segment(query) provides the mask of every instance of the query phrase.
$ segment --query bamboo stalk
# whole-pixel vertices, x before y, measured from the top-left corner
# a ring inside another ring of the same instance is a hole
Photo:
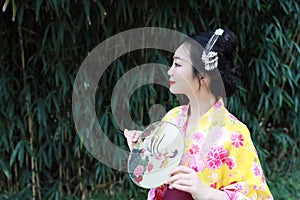
[[[59,150],[59,162],[60,160],[59,165],[59,175],[60,181],[59,185],[60,195],[62,196],[63,191],[62,188],[63,175],[62,174],[62,151],[61,153],[62,149],[61,149],[62,147],[61,142],[63,141],[60,141],[59,146],[60,147]],[[61,130],[61,126],[59,129],[59,135],[63,134],[62,133]]]
[[[16,164],[14,166],[14,170],[15,176],[11,176],[14,177],[18,177],[18,168]],[[12,150],[11,152],[13,152],[14,148],[12,140],[9,140],[10,145]],[[16,186],[15,186],[17,189],[19,184],[17,180],[15,180]],[[13,188],[11,187],[10,186],[10,181],[8,179],[9,187],[9,188]],[[13,186],[13,181],[14,181],[12,177],[11,182],[12,180],[12,184]],[[12,190],[13,192],[13,189]]]
[[[38,171],[37,160],[35,163],[35,169],[37,173],[35,174],[36,176],[37,190],[38,195],[39,199],[42,199],[40,190],[41,186],[40,185],[40,181]]]
[[[78,172],[80,181],[79,183],[79,187],[81,194],[81,199],[84,199],[83,185],[82,180],[82,172],[80,158],[81,160],[80,147],[79,145],[77,154],[79,163]]]
[[[28,126],[30,137],[30,148],[33,153],[34,153],[33,142],[33,136],[34,138],[33,129],[33,123],[32,116],[30,111],[29,100],[29,94],[27,94],[26,97],[25,101],[26,103],[26,109],[28,116]],[[20,25],[18,27],[19,38],[21,54],[22,67],[23,73],[23,82],[24,88],[26,85],[25,64],[25,59],[23,43],[22,29]],[[36,171],[35,170],[35,162],[34,157],[35,156],[31,157],[31,168],[32,186],[32,190],[33,200],[37,199],[36,198],[37,189],[36,186],[36,177],[35,172],[38,172]]]
[[[70,184],[69,180],[70,182],[70,172],[68,167],[66,167],[66,185],[67,193],[70,194],[71,194]],[[69,158],[67,149],[65,150],[66,156],[66,166],[67,166]],[[65,141],[68,141],[67,133],[66,135],[65,133]],[[66,134],[67,132],[67,128],[65,125],[65,132]]]

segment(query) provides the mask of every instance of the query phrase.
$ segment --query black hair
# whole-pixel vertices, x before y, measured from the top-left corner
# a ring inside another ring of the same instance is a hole
[[[237,48],[237,38],[235,34],[231,31],[227,29],[224,29],[224,33],[218,38],[211,51],[218,52],[218,64],[217,69],[212,70],[207,72],[204,68],[204,64],[200,58],[201,62],[202,63],[195,65],[195,62],[199,62],[199,59],[202,55],[202,51],[199,52],[199,48],[196,52],[191,52],[191,59],[193,63],[193,71],[195,76],[199,78],[201,76],[201,72],[205,72],[207,74],[211,77],[210,89],[213,94],[217,97],[230,97],[235,93],[236,89],[237,79],[234,74],[234,70],[236,66],[235,60]],[[202,50],[203,50],[205,46],[214,33],[214,31],[207,31],[205,32],[201,32],[190,37],[195,41],[202,46]]]

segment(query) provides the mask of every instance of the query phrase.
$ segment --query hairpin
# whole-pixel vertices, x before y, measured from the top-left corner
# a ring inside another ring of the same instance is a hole
[[[206,71],[210,71],[216,68],[217,68],[218,62],[218,56],[217,52],[211,51],[211,50],[219,37],[220,36],[224,33],[224,30],[220,28],[218,29],[216,29],[213,35],[209,40],[206,45],[202,54],[202,60],[204,63],[204,68]]]

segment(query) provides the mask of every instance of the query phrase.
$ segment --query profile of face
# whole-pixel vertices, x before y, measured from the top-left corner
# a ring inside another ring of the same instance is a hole
[[[168,71],[169,78],[170,92],[174,94],[183,94],[188,95],[198,91],[199,89],[199,82],[198,78],[194,75],[192,62],[190,56],[190,45],[186,43],[184,43],[180,46],[179,46],[175,53],[173,58],[173,62],[171,67]]]

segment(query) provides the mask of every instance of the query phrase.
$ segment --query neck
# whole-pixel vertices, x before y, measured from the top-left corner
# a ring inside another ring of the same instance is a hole
[[[202,92],[195,92],[193,95],[189,95],[188,97],[190,101],[189,112],[189,117],[196,119],[200,119],[215,103],[217,99],[216,99],[214,95],[213,95],[208,91],[203,91],[202,89]]]

